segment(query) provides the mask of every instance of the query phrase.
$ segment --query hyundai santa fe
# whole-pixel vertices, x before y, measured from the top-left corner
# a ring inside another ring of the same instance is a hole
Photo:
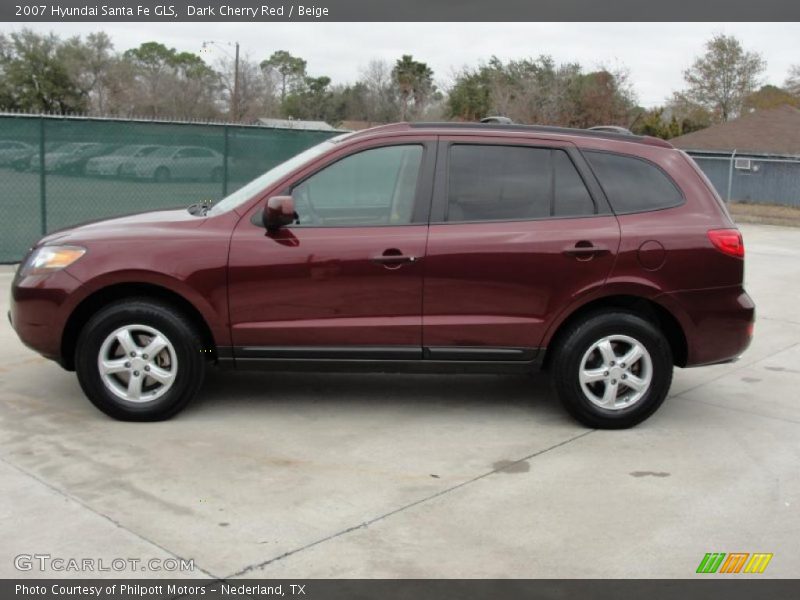
[[[83,391],[101,411],[124,420],[160,420],[176,414],[199,392],[207,366],[241,369],[413,372],[518,373],[544,368],[565,408],[584,425],[600,428],[627,428],[649,417],[667,397],[674,368],[734,361],[748,346],[753,332],[754,304],[743,288],[744,250],[743,239],[714,188],[688,155],[662,140],[622,133],[501,124],[394,124],[330,139],[277,166],[215,204],[145,213],[64,229],[41,239],[20,264],[12,285],[11,323],[24,343],[76,373]]]

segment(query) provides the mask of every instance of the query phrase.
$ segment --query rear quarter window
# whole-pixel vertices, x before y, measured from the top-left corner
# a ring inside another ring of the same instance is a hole
[[[665,209],[681,205],[684,201],[683,195],[677,186],[663,170],[649,161],[635,157],[599,151],[584,151],[583,153],[599,181],[615,213],[632,213]]]

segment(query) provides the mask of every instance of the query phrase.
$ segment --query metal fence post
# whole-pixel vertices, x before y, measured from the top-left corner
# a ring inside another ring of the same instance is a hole
[[[727,199],[727,203],[730,203],[731,199],[732,190],[733,176],[735,160],[737,149],[734,149],[731,155],[729,167],[728,180]]]
[[[41,234],[44,235],[47,233],[46,188],[45,165],[45,119],[43,115],[40,115],[40,132],[39,155],[39,173],[40,195],[40,210]]]
[[[226,123],[223,127],[224,135],[223,157],[224,157],[223,167],[222,188],[222,197],[227,197],[228,177],[229,148],[228,127]]]

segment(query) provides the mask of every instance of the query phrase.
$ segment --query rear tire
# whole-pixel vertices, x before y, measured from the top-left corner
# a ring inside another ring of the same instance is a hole
[[[590,314],[570,326],[559,338],[550,367],[551,381],[559,398],[569,413],[583,424],[593,428],[608,429],[629,428],[645,420],[657,410],[667,396],[673,376],[673,361],[670,346],[661,331],[651,322],[633,313],[622,311],[603,311]]]
[[[156,421],[170,418],[185,407],[193,398],[201,387],[205,372],[202,339],[191,322],[173,307],[145,298],[116,302],[97,312],[88,322],[81,332],[76,346],[75,365],[79,382],[84,392],[94,405],[109,416],[126,421]]]

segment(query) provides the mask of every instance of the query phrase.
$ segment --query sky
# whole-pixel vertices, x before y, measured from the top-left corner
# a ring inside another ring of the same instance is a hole
[[[495,55],[504,60],[549,54],[558,62],[580,62],[587,70],[602,66],[627,68],[640,105],[650,107],[662,104],[673,92],[683,87],[683,72],[703,50],[704,44],[712,35],[719,33],[737,36],[747,50],[760,52],[767,63],[765,82],[782,85],[791,65],[800,63],[800,23],[327,23],[0,23],[0,32],[6,33],[26,27],[42,32],[52,31],[64,37],[104,30],[109,34],[118,50],[134,47],[146,41],[157,41],[179,50],[199,53],[204,39],[225,43],[239,41],[242,54],[260,62],[276,50],[286,50],[307,60],[307,71],[310,76],[328,75],[336,84],[357,81],[362,68],[373,58],[393,62],[403,54],[410,54],[432,67],[437,86],[447,89],[458,71],[467,66],[473,66]],[[222,50],[214,49],[205,59],[211,63],[222,57]]]

